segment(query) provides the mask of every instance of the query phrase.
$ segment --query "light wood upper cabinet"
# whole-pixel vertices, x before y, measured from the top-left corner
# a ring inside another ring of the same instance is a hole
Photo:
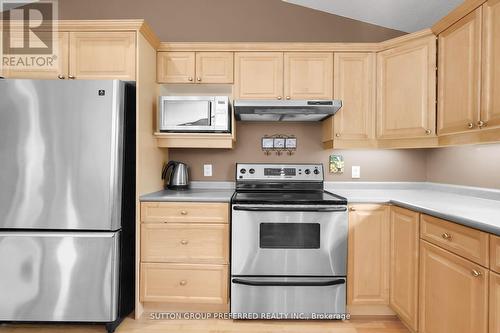
[[[435,135],[435,122],[436,110],[435,106],[436,76],[436,43],[435,36],[431,35],[409,43],[378,53],[377,58],[378,77],[377,108],[377,136],[381,139],[421,138]]]
[[[482,62],[482,96],[480,120],[484,123],[484,127],[489,128],[500,126],[500,34],[500,0],[489,0],[483,6],[483,39]]]
[[[69,75],[77,79],[110,79],[135,80],[136,58],[136,32],[70,32],[69,49]]]
[[[10,78],[44,79],[60,79],[67,78],[69,71],[69,32],[57,32],[57,40],[54,51],[54,55],[51,59],[51,65],[44,66],[39,68],[33,67],[17,67],[9,70],[5,68],[4,76]],[[43,35],[48,33],[46,32],[38,32],[37,34],[43,38]]]
[[[481,52],[482,8],[480,7],[454,24],[439,35],[438,92],[438,134],[440,135],[464,132],[477,128],[477,124],[479,120],[481,79],[480,81],[481,63]]]
[[[193,83],[195,75],[195,52],[158,52],[157,57],[157,81],[163,83]]]
[[[372,305],[381,304],[385,305],[389,304],[389,253],[390,249],[389,236],[389,207],[382,205],[367,205],[350,205],[349,220],[348,247],[348,288],[347,292],[348,296],[348,305]]]
[[[447,251],[421,240],[420,247],[420,262],[419,333],[486,333],[488,329],[488,271],[482,267]]]
[[[157,81],[160,83],[233,83],[233,52],[158,52],[157,57]]]
[[[390,230],[390,306],[407,325],[416,332],[418,325],[418,296],[419,248],[419,213],[397,207],[391,207]]]
[[[500,333],[500,275],[490,271],[490,286],[489,297],[490,301],[489,306],[490,306],[489,311],[489,333]]]
[[[343,148],[368,147],[374,145],[375,135],[375,106],[376,84],[375,80],[376,76],[376,57],[374,53],[335,53],[334,58],[334,76],[333,85],[334,93],[333,97],[342,101],[342,108],[332,117],[323,122],[323,142],[331,142],[328,148]]]
[[[328,53],[288,52],[284,54],[284,99],[332,99],[333,89],[333,53]]]
[[[234,94],[236,99],[283,99],[283,52],[237,52],[235,55],[235,75]]]
[[[196,52],[196,83],[233,83],[233,52]]]

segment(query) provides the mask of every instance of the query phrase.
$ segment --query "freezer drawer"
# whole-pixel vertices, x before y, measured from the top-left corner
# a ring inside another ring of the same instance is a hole
[[[231,277],[231,313],[236,314],[246,313],[251,314],[264,314],[289,315],[285,319],[338,319],[329,317],[319,318],[320,315],[336,314],[343,315],[346,310],[346,277],[325,277],[315,278],[311,277],[297,278],[275,277]],[[292,315],[299,316],[295,318],[289,317]]]
[[[120,232],[0,232],[0,321],[67,321],[90,322],[107,322],[115,320],[117,316],[118,273],[119,265],[119,244]]]

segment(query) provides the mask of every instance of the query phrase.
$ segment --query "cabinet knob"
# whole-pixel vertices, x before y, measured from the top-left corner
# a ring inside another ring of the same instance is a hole
[[[473,129],[474,128],[474,124],[472,123],[468,123],[468,125],[467,125],[469,129]]]
[[[282,96],[278,96],[277,99],[280,100],[282,99]]]
[[[356,211],[357,210],[353,207],[349,207],[349,211],[352,212]]]
[[[473,277],[479,277],[483,274],[482,273],[474,269],[472,269],[471,273]]]
[[[188,240],[181,240],[180,244],[181,243],[183,245],[187,245],[188,244]]]
[[[485,127],[486,125],[487,124],[483,121],[478,121],[477,124],[478,127],[481,128]]]
[[[72,75],[68,75],[68,78],[74,80],[72,79],[76,79],[76,77]]]
[[[58,77],[58,79],[64,80],[65,78],[65,76],[61,74],[60,74],[56,77]]]
[[[428,129],[424,132],[428,135],[432,134],[432,131],[429,129]]]
[[[450,239],[452,238],[451,234],[447,233],[444,233],[441,235],[443,239],[451,240]]]
[[[341,137],[341,134],[340,133],[336,133],[335,136],[336,137]]]
[[[286,100],[290,100],[292,98],[290,96],[286,96]]]
[[[187,211],[183,210],[179,213],[181,213],[181,215],[186,215],[189,213]]]
[[[193,81],[193,77],[188,77],[188,81],[192,82]]]
[[[186,280],[182,280],[178,283],[182,286],[184,286],[188,283],[187,282]]]
[[[201,77],[197,77],[197,81],[200,82],[202,81]]]

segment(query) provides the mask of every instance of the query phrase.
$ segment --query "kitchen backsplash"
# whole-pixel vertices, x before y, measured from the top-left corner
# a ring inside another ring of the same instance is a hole
[[[424,181],[426,177],[426,150],[324,150],[321,143],[321,123],[250,123],[238,122],[236,147],[232,150],[208,149],[169,149],[169,159],[183,161],[191,167],[191,180],[217,181],[222,180],[235,180],[235,162],[276,162],[280,163],[295,162],[311,163],[322,162],[327,169],[330,154],[334,152],[343,155],[345,160],[345,173],[340,175],[326,173],[326,181],[351,181],[351,166],[361,166],[361,176],[360,181]],[[278,156],[274,154],[267,156],[261,151],[261,137],[274,134],[296,135],[297,139],[297,152],[291,156],[286,155]],[[213,177],[203,177],[203,164],[213,164]]]
[[[491,144],[489,145],[478,145],[455,147],[443,148],[428,150],[427,154],[426,179],[431,182],[450,183],[459,185],[485,187],[500,189],[500,144]]]

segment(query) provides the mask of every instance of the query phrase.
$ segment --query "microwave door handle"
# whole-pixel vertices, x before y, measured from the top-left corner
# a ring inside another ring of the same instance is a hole
[[[212,126],[214,122],[215,114],[214,105],[212,101],[208,101],[209,104],[207,105],[209,106],[208,111],[208,126]]]
[[[250,280],[238,278],[233,278],[232,281],[233,283],[238,284],[252,286],[329,286],[338,285],[346,283],[346,280],[342,278],[328,280],[322,281],[266,281]]]

